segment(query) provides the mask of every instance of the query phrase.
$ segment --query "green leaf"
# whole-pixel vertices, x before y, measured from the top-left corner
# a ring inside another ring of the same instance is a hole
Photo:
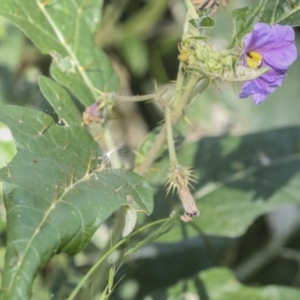
[[[193,20],[198,20],[199,18],[194,6],[193,5],[190,0],[185,0],[186,5],[187,9],[187,13],[186,17],[182,39],[183,40],[190,38],[190,37],[199,36],[199,31],[194,21]],[[192,22],[189,21],[191,21],[192,19]]]
[[[252,30],[255,23],[261,22],[273,25],[275,24],[288,25],[295,27],[300,25],[300,0],[288,0],[284,1],[280,0],[261,0],[256,2],[251,6],[235,10],[233,13],[234,23],[233,40],[232,38],[231,46],[235,45],[237,41],[241,41],[244,35]]]
[[[96,89],[103,91],[117,91],[119,83],[119,81],[107,57],[103,51],[97,47],[93,37],[99,21],[102,1],[97,0],[81,1],[83,0],[48,1],[32,0],[24,1],[18,0],[14,1],[6,0],[2,0],[0,6],[0,14],[14,22],[36,45],[44,54],[50,54],[53,58],[53,63],[51,69],[52,76],[60,83],[69,88],[76,97],[85,105],[89,105],[93,103],[97,97]]]
[[[29,299],[32,282],[39,269],[46,264],[53,255],[60,252],[75,254],[84,247],[100,224],[117,208],[123,205],[128,205],[128,199],[133,200],[144,210],[149,214],[152,210],[152,192],[150,187],[139,175],[121,170],[107,169],[101,165],[101,159],[102,153],[97,144],[85,128],[76,123],[71,122],[65,126],[57,126],[51,117],[43,113],[19,107],[3,106],[0,113],[0,120],[9,127],[16,143],[17,153],[12,162],[5,168],[0,170],[0,180],[4,181],[4,193],[8,224],[7,235],[7,250],[5,266],[2,282],[2,296],[6,299]],[[43,83],[51,83],[51,81],[44,81]]]
[[[205,27],[210,28],[215,27],[215,22],[213,18],[209,17],[204,17],[202,21],[201,22],[201,27]]]
[[[184,145],[178,153],[179,162],[183,165],[193,167],[199,183],[194,185],[194,196],[201,215],[193,220],[193,225],[200,227],[207,235],[218,235],[234,237],[243,234],[258,216],[271,211],[283,205],[300,203],[300,127],[293,127],[236,137],[205,137],[197,143]],[[169,161],[165,159],[154,166],[157,171],[149,179],[154,186],[162,181],[168,169]],[[172,231],[164,236],[164,240],[176,240],[181,239],[181,231],[180,226],[175,226]],[[156,196],[158,205],[165,196],[161,187]],[[194,236],[198,233],[192,228],[188,227],[188,236]],[[169,197],[165,202],[171,202],[173,198]],[[156,212],[161,215],[161,211]]]
[[[39,84],[41,91],[53,108],[57,113],[60,119],[68,124],[75,123],[79,124],[82,123],[82,117],[75,105],[70,96],[65,89],[55,82],[47,77],[41,76],[39,79]]]
[[[168,290],[168,300],[180,299],[177,296],[182,295],[183,289],[191,298],[193,294],[197,300],[199,296],[204,299],[217,300],[261,300],[281,300],[283,299],[296,300],[300,298],[300,291],[296,289],[276,286],[267,286],[262,288],[258,287],[250,287],[243,285],[235,279],[234,274],[229,270],[225,268],[216,268],[203,272],[189,280],[183,280]]]

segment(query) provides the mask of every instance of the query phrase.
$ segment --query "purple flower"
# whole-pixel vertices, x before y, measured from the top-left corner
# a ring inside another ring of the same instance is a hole
[[[297,50],[295,44],[295,34],[293,28],[287,25],[285,26],[278,25],[270,26],[264,23],[257,23],[254,27],[253,31],[247,34],[243,40],[245,46],[242,59],[245,66],[253,68],[268,67],[270,70],[254,80],[245,81],[242,88],[242,92],[239,96],[243,99],[253,94],[253,100],[255,104],[259,104],[267,98],[269,94],[273,92],[279,86],[280,86],[287,72],[288,67],[294,62],[297,56]]]

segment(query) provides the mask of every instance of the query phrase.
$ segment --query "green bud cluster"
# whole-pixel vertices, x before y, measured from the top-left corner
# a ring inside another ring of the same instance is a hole
[[[188,72],[201,78],[206,77],[212,80],[227,81],[242,81],[251,80],[260,76],[264,73],[268,71],[268,68],[253,69],[243,66],[240,58],[242,55],[242,50],[240,46],[232,49],[223,51],[213,50],[211,45],[206,41],[200,38],[189,38],[181,43],[179,47],[179,54],[178,58],[181,62],[184,69]]]

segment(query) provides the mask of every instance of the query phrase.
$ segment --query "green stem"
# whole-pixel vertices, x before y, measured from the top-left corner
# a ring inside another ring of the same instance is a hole
[[[146,225],[138,229],[128,236],[124,238],[117,243],[108,250],[93,266],[88,272],[81,280],[69,297],[68,296],[67,300],[73,300],[79,291],[87,281],[89,278],[97,269],[107,258],[112,253],[127,241],[129,240],[134,236],[143,231],[147,229],[160,224],[163,223],[169,219],[170,218],[166,218],[164,219],[158,220],[149,224]]]
[[[148,171],[151,166],[155,160],[157,156],[165,141],[166,135],[166,128],[164,125],[160,132],[157,136],[153,144],[150,149],[147,153],[138,169],[135,170],[135,173],[136,172],[142,176],[144,176]]]
[[[136,96],[123,96],[113,93],[111,94],[109,94],[109,96],[113,101],[126,102],[131,102],[148,101],[154,99],[155,99],[159,96],[155,94],[140,95]]]
[[[211,82],[210,81],[208,78],[204,78],[203,80],[199,82],[199,83],[194,89],[190,97],[191,100],[187,107],[187,109],[193,104],[196,99],[196,96],[203,93],[209,86]]]
[[[173,99],[171,108],[172,114],[172,122],[175,126],[179,120],[192,99],[196,95],[192,92],[197,85],[197,83],[202,79],[194,76],[192,77],[187,76],[188,82],[186,86],[185,85],[186,74],[183,70],[182,66],[180,63],[177,79],[175,95],[174,99]],[[155,160],[157,156],[165,141],[166,135],[166,127],[164,126],[151,147],[138,169],[134,170],[141,175],[145,175]],[[182,40],[189,37],[189,20],[192,19],[199,18],[190,0],[185,0],[188,10],[186,18]],[[199,91],[203,91],[207,86],[202,85],[202,89]]]
[[[183,115],[185,111],[185,109],[189,104],[192,99],[191,100],[191,95],[193,95],[194,88],[195,88],[198,83],[198,82],[202,79],[196,76],[192,76],[185,87],[181,86],[178,86],[178,91],[176,91],[175,97],[172,102],[171,106],[173,118],[173,122],[174,124],[178,122],[179,120]],[[180,90],[184,90],[183,94],[179,93]]]
[[[114,244],[118,241],[119,241],[122,235],[123,230],[125,221],[126,210],[124,206],[121,206],[116,212],[114,218],[114,225],[112,230],[111,239],[108,243],[107,243],[102,251],[102,253],[107,253]],[[102,289],[105,285],[107,279],[107,275],[109,272],[110,265],[105,264],[100,268],[95,271],[91,276],[89,282],[91,283],[90,286],[94,286],[93,291],[96,293]],[[88,289],[84,291],[84,296],[83,294],[82,298],[87,300],[90,294],[90,289]],[[112,238],[113,238],[115,239],[113,241]]]
[[[170,161],[172,166],[177,166],[178,164],[178,162],[175,148],[173,135],[171,111],[169,104],[168,106],[165,106],[165,122],[167,137],[168,146]]]
[[[180,71],[178,76],[177,85],[175,96],[171,104],[172,116],[172,122],[174,125],[179,121],[183,114],[185,109],[189,104],[191,100],[191,95],[195,97],[194,89],[199,81],[199,77],[191,77],[186,87],[183,87],[184,81],[184,77],[183,79],[184,74]],[[149,169],[155,160],[160,150],[164,144],[166,137],[166,124],[161,130],[147,154],[144,158],[141,164],[136,172],[143,176],[147,173]],[[208,86],[204,85],[200,85],[204,89]]]

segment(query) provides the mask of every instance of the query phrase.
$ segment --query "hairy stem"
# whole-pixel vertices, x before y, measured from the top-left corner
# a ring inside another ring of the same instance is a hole
[[[134,102],[147,101],[155,99],[159,96],[155,94],[140,95],[136,96],[123,96],[113,93],[112,92],[109,96],[113,101],[126,102]]]
[[[180,119],[185,111],[185,109],[189,104],[191,100],[191,96],[195,96],[194,90],[197,85],[199,81],[199,77],[192,77],[187,83],[186,87],[183,87],[184,82],[183,73],[179,72],[176,91],[175,96],[171,102],[172,119],[172,123],[175,125]],[[161,130],[147,154],[144,158],[139,168],[135,171],[141,175],[145,175],[155,160],[166,139],[166,124]],[[208,86],[199,85],[204,89]]]
[[[178,165],[178,162],[175,148],[173,134],[171,111],[171,109],[169,105],[165,106],[165,122],[167,138],[168,146],[170,161],[172,165]]]

